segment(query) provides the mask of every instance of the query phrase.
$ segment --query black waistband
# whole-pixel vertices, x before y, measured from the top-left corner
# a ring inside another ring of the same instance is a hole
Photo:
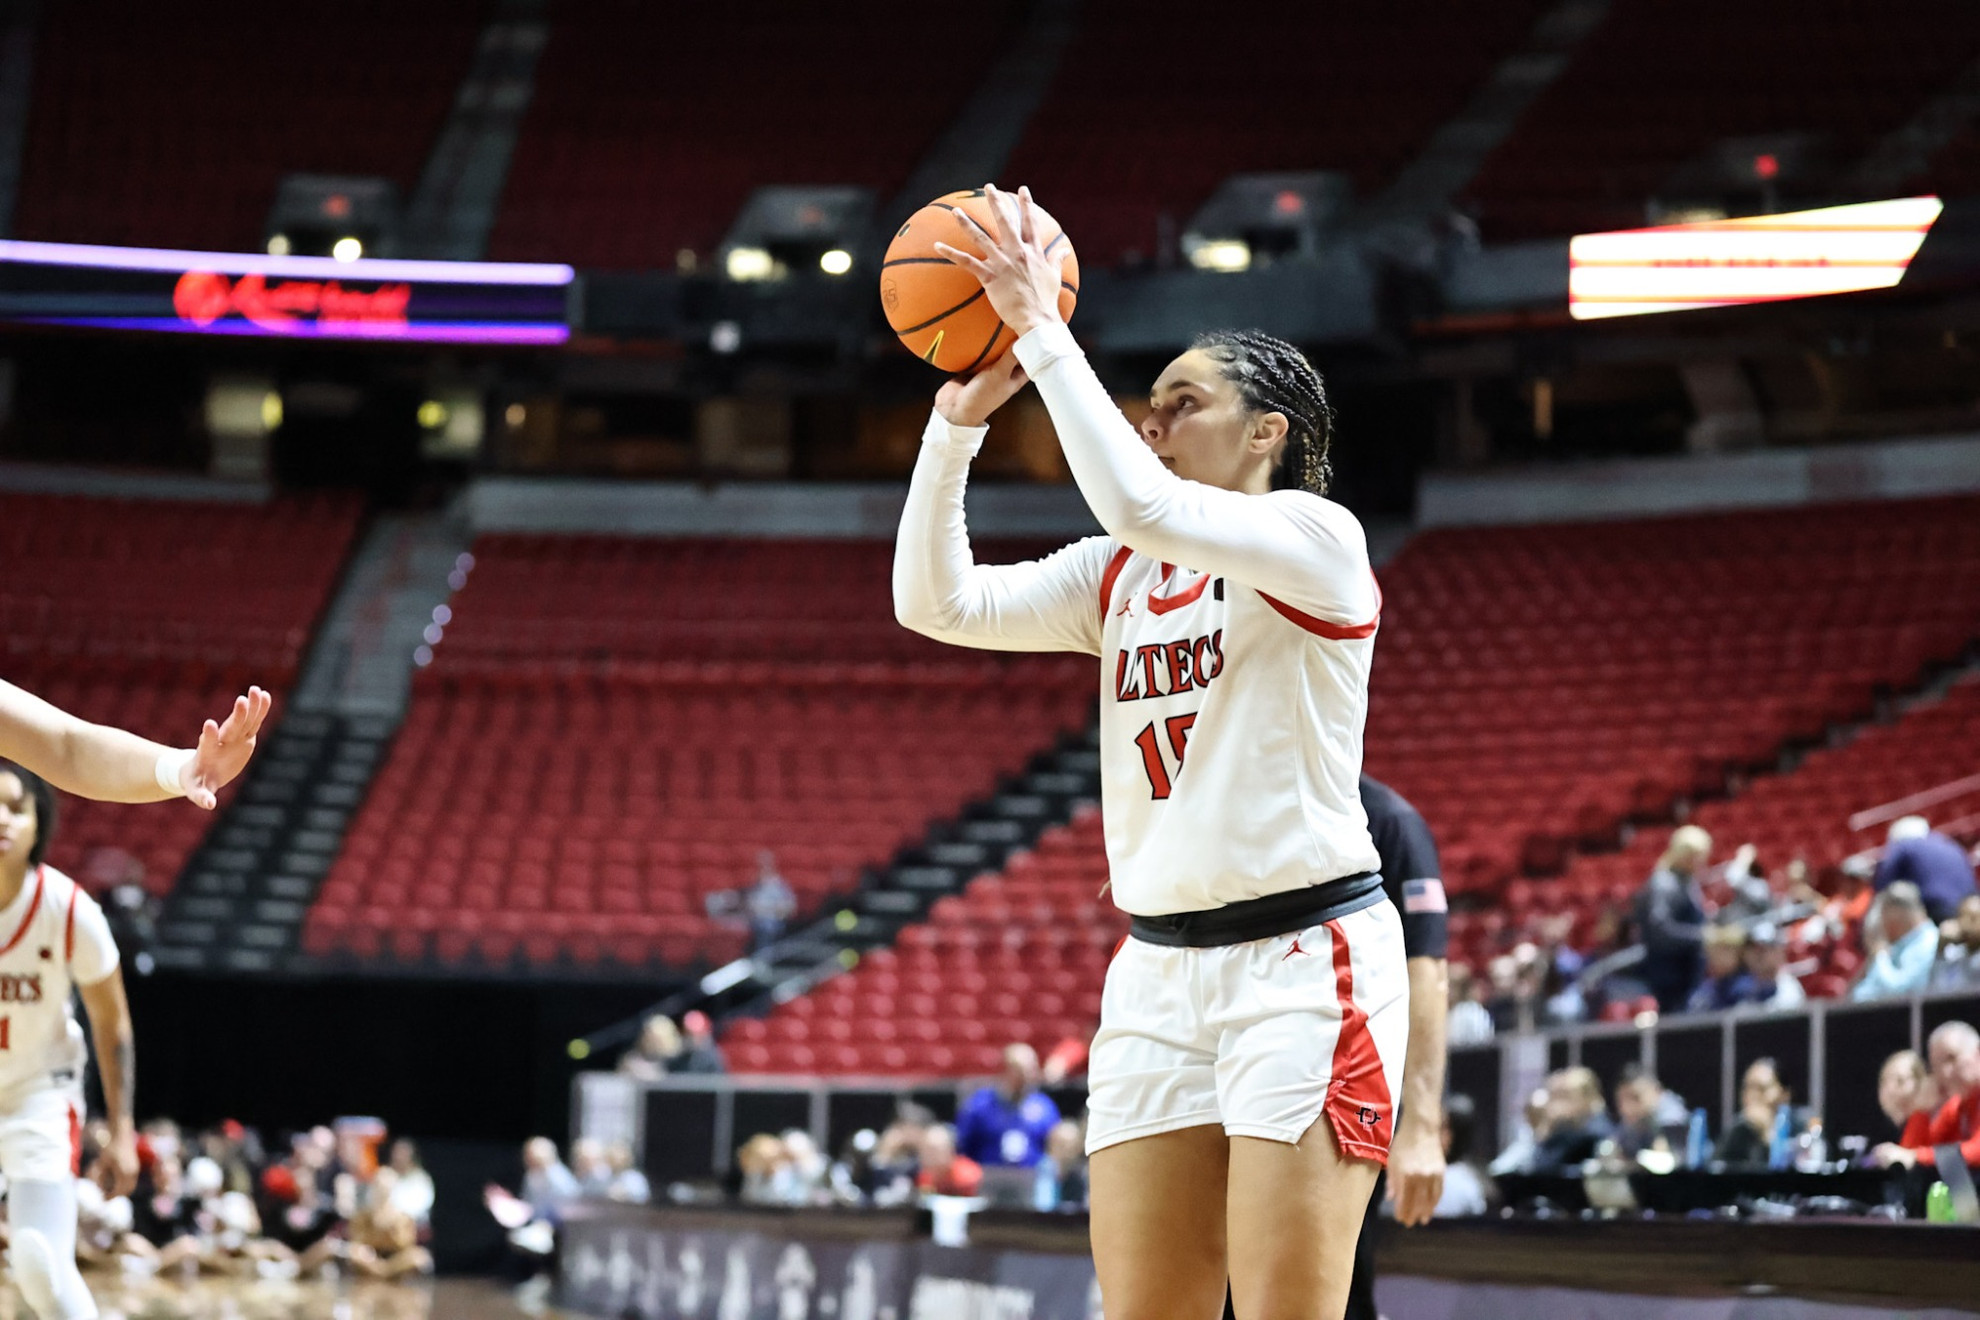
[[[1155,916],[1133,915],[1130,928],[1133,937],[1156,945],[1190,947],[1220,947],[1263,939],[1309,928],[1370,907],[1384,896],[1380,873],[1370,872],[1344,877],[1317,885],[1232,903],[1217,908]]]

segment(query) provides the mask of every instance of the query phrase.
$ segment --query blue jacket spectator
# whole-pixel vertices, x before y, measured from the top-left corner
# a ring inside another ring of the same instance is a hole
[[[1975,869],[1960,844],[1944,834],[1932,831],[1924,817],[1908,816],[1893,822],[1888,832],[1886,849],[1874,873],[1873,886],[1880,893],[1896,882],[1910,882],[1917,887],[1931,921],[1941,922],[1953,919],[1962,900],[1976,893]]]
[[[1936,926],[1927,919],[1917,886],[1903,880],[1888,887],[1877,901],[1887,945],[1877,952],[1863,976],[1851,993],[1852,1000],[1861,1001],[1912,994],[1926,989],[1938,955],[1939,934]]]
[[[1061,1117],[1055,1102],[1038,1090],[1040,1067],[1036,1052],[1028,1045],[1012,1044],[1004,1052],[1005,1071],[999,1082],[976,1091],[960,1108],[955,1126],[957,1152],[985,1167],[1035,1167],[1046,1152],[1047,1138]]]

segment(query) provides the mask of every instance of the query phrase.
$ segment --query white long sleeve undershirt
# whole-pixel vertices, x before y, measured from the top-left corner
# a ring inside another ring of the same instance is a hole
[[[1233,579],[1325,621],[1365,624],[1380,610],[1362,530],[1348,510],[1318,496],[1292,490],[1254,496],[1180,479],[1162,465],[1108,395],[1065,326],[1052,323],[1020,338],[1015,350],[1047,406],[1076,483],[1108,537],[1084,539],[1042,560],[1002,567],[976,566],[969,547],[963,500],[968,468],[988,429],[953,426],[932,414],[910,484],[897,543],[893,582],[897,617],[903,625],[939,640],[989,649],[1100,651],[1099,584],[1115,544],[1162,562]]]

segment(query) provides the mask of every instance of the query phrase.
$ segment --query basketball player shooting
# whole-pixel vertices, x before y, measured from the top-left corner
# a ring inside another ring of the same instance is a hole
[[[44,780],[19,766],[0,764],[0,1172],[6,1176],[11,1245],[9,1261],[18,1288],[40,1320],[89,1320],[98,1313],[74,1262],[85,1055],[81,1031],[71,1012],[71,987],[79,991],[92,1033],[113,1138],[96,1173],[111,1195],[128,1194],[136,1183],[138,1163],[133,1115],[134,1037],[116,947],[101,909],[72,879],[42,861],[55,829],[55,794]]]
[[[181,796],[207,811],[216,808],[218,791],[242,772],[256,747],[257,734],[273,703],[270,694],[256,686],[237,698],[223,723],[207,719],[193,748],[169,748],[120,729],[89,723],[11,684],[0,682],[0,759],[22,765],[64,791],[90,799],[127,803],[148,803]]]
[[[1089,1067],[1090,1236],[1108,1320],[1215,1320],[1229,1288],[1241,1320],[1331,1320],[1342,1315],[1362,1214],[1389,1150],[1407,1034],[1407,981],[1400,916],[1386,899],[1358,787],[1368,678],[1380,606],[1361,526],[1326,497],[1332,418],[1320,377],[1293,347],[1255,331],[1207,333],[1159,375],[1140,434],[1118,411],[1058,315],[1059,263],[1040,246],[1029,197],[989,190],[994,226],[969,225],[977,252],[941,245],[942,256],[973,273],[1017,342],[1009,356],[940,390],[909,487],[892,584],[900,622],[935,639],[988,649],[1080,651],[1100,657],[1103,810],[1113,898],[1132,918],[1132,933],[1110,965]],[[1038,561],[996,568],[973,563],[963,513],[967,473],[992,413],[1030,380],[1037,383],[1080,491],[1105,532]]]

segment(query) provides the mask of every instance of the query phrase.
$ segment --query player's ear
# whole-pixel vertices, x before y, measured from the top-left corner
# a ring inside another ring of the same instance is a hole
[[[1283,413],[1276,411],[1266,411],[1255,416],[1247,446],[1250,452],[1257,455],[1273,455],[1283,443],[1289,432],[1289,421]]]

